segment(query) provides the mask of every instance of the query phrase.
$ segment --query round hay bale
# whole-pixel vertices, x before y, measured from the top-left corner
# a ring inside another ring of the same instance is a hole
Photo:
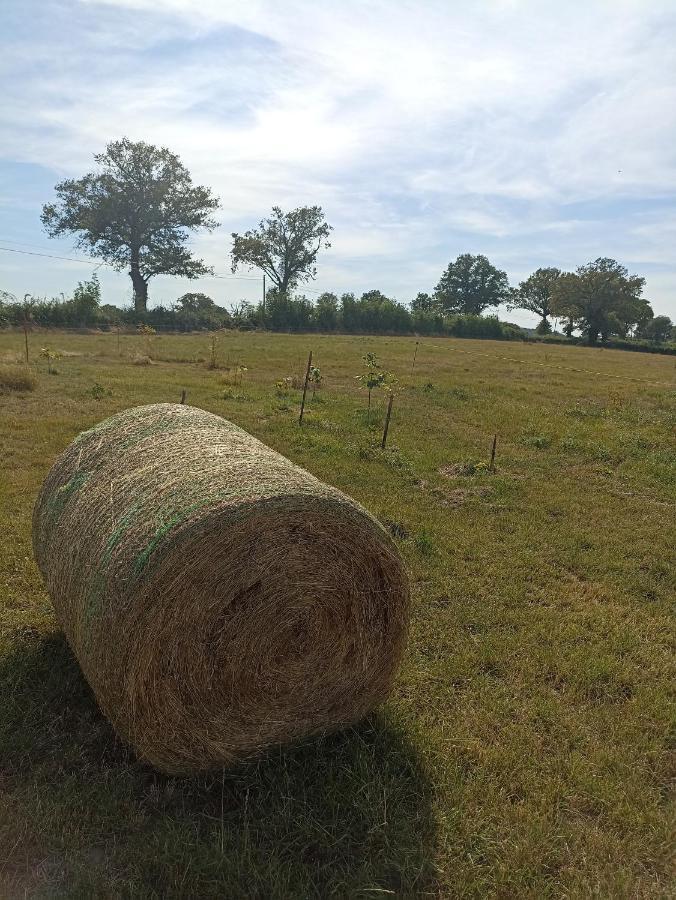
[[[166,773],[190,773],[227,765],[269,747],[355,723],[386,697],[405,646],[410,592],[405,569],[388,534],[363,508],[221,417],[186,405],[158,404],[126,410],[79,435],[54,464],[36,501],[33,524],[34,552],[65,634],[104,713],[139,756]]]

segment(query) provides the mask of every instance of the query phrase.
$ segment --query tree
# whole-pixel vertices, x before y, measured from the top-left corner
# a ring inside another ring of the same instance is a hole
[[[360,329],[369,332],[402,333],[411,332],[411,318],[409,310],[401,304],[385,295],[377,288],[363,293],[357,304]]]
[[[553,288],[552,303],[553,314],[567,319],[573,326],[581,329],[585,335],[589,344],[595,344],[600,336],[605,341],[611,333],[616,333],[620,321],[625,324],[640,321],[646,312],[646,301],[640,296],[646,279],[639,276],[629,275],[628,270],[613,259],[600,258],[578,268],[575,273],[564,273],[557,280]]]
[[[123,311],[119,308],[112,304],[102,304],[99,308],[99,312],[102,322],[109,324],[118,325],[122,324],[124,317]]]
[[[206,187],[193,185],[191,176],[178,157],[167,149],[125,139],[108,143],[105,152],[93,156],[100,169],[76,180],[68,179],[56,185],[57,202],[44,205],[41,220],[51,238],[70,233],[77,235],[77,245],[120,270],[128,268],[133,285],[135,311],[140,314],[146,312],[149,279],[158,274],[166,274],[193,279],[213,271],[201,260],[194,259],[187,245],[189,233],[200,229],[213,230],[218,224],[209,215],[219,207],[219,202]]]
[[[226,327],[230,322],[230,314],[225,308],[217,306],[212,298],[202,292],[190,292],[179,297],[174,308],[177,322],[183,329],[190,330],[209,328],[219,328]]]
[[[208,311],[214,308],[216,304],[208,295],[200,292],[189,292],[176,299],[177,306],[180,311],[185,312],[198,313]]]
[[[347,292],[341,295],[340,302],[340,320],[343,330],[350,332],[358,331],[360,323],[359,318],[359,311],[354,293]]]
[[[439,304],[431,295],[425,292],[419,292],[411,303],[411,311],[414,313],[420,313],[429,314],[433,313],[439,309]]]
[[[564,322],[563,331],[564,333],[569,339],[573,337],[573,333],[575,329],[575,323],[573,318],[569,315],[567,315]]]
[[[435,297],[445,311],[458,313],[480,315],[488,306],[496,306],[508,299],[511,293],[506,273],[493,266],[485,256],[481,255],[462,254],[453,262],[448,265],[435,289]]]
[[[257,308],[250,302],[245,300],[241,300],[233,306],[231,314],[233,325],[242,330],[251,330],[257,327],[259,323],[262,310],[260,306]]]
[[[300,283],[314,279],[316,275],[316,260],[321,247],[331,247],[328,239],[332,228],[326,221],[321,206],[301,207],[284,214],[279,206],[274,206],[270,217],[261,221],[258,227],[243,234],[232,233],[233,243],[231,254],[233,274],[240,265],[250,268],[258,268],[270,278],[279,294],[284,295]]]
[[[614,310],[608,314],[609,333],[624,338],[641,331],[653,317],[654,313],[650,304],[645,298],[638,297],[618,304]]]
[[[562,271],[554,267],[539,268],[526,279],[519,284],[518,288],[512,291],[508,309],[523,309],[540,316],[539,333],[547,333],[552,331],[548,319],[552,314],[552,293],[555,285]]]
[[[394,381],[394,376],[389,372],[383,371],[375,353],[371,352],[367,352],[362,358],[365,364],[365,368],[364,372],[356,377],[368,391],[367,421],[370,425],[371,399],[372,391]]]
[[[421,334],[442,333],[444,329],[444,317],[443,310],[437,299],[425,292],[419,292],[411,303],[411,326],[414,331]]]
[[[338,298],[334,293],[328,292],[324,292],[317,299],[314,314],[316,326],[319,331],[333,331],[337,329],[339,323],[338,318]]]
[[[659,315],[647,321],[640,330],[640,336],[652,341],[662,343],[666,343],[671,339],[673,324],[670,318],[664,315]]]
[[[10,322],[10,306],[13,307],[16,302],[16,298],[14,295],[7,291],[0,289],[0,326]]]
[[[311,366],[309,372],[308,380],[312,385],[312,398],[314,401],[317,389],[321,387],[322,381],[322,376],[320,368],[315,366]]]
[[[74,292],[72,300],[67,302],[72,312],[73,320],[78,324],[83,326],[92,324],[97,319],[101,298],[101,291],[98,276],[94,273],[89,281],[79,282]]]

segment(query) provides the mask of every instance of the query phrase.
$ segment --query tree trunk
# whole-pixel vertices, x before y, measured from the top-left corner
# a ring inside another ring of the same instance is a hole
[[[147,281],[144,279],[139,270],[139,256],[138,251],[132,251],[130,275],[133,286],[135,312],[145,314],[147,310],[148,288]]]

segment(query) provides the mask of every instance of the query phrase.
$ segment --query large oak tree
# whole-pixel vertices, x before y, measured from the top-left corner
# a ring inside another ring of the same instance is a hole
[[[573,273],[564,273],[557,280],[554,286],[552,300],[553,314],[567,319],[584,333],[589,344],[595,344],[600,336],[604,341],[613,333],[626,333],[631,327],[644,321],[652,316],[650,305],[641,295],[645,282],[645,278],[635,275],[630,275],[627,269],[615,260],[608,258],[600,258],[580,267]]]
[[[483,255],[462,254],[453,262],[448,265],[435,289],[435,298],[445,312],[480,315],[486,307],[495,306],[506,301],[511,294],[507,274],[503,271],[498,269]]]
[[[69,233],[77,235],[78,246],[120,270],[128,268],[133,286],[135,310],[142,314],[147,308],[148,282],[154,275],[166,274],[193,279],[213,271],[203,261],[194,258],[187,245],[189,234],[199,229],[211,230],[218,225],[211,215],[219,206],[219,201],[208,188],[194,185],[190,174],[177,155],[165,148],[125,138],[108,144],[105,151],[94,156],[99,169],[80,178],[64,180],[55,186],[57,201],[44,205],[41,219],[51,238]]]

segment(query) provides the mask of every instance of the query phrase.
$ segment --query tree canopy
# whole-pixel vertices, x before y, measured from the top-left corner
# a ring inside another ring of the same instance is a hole
[[[507,274],[493,266],[485,255],[460,254],[456,260],[448,265],[435,289],[435,298],[445,312],[479,315],[486,308],[505,302],[510,297],[510,289]]]
[[[328,240],[332,228],[326,221],[321,206],[304,206],[285,213],[276,205],[267,219],[261,220],[258,227],[242,234],[232,233],[233,244],[231,255],[233,274],[240,265],[250,268],[258,268],[270,278],[278,293],[284,295],[300,283],[314,279],[316,275],[316,262],[319,251],[322,247],[331,247]]]
[[[177,323],[180,327],[186,330],[197,330],[205,328],[222,328],[230,324],[231,317],[228,311],[224,308],[217,306],[214,300],[206,294],[199,292],[189,292],[178,298],[174,306]]]
[[[188,292],[177,299],[176,304],[178,309],[184,312],[198,312],[211,309],[216,305],[213,299],[201,292]]]
[[[412,312],[416,313],[427,314],[431,313],[439,309],[439,304],[429,293],[423,292],[419,292],[410,304]]]
[[[74,319],[84,326],[92,324],[96,319],[101,300],[101,291],[98,277],[94,271],[90,280],[78,283],[73,295],[73,300],[67,301],[71,306]]]
[[[655,342],[666,342],[672,339],[672,333],[676,327],[669,317],[665,315],[659,315],[645,321],[640,327],[639,332],[640,336],[648,340]]]
[[[594,261],[579,267],[575,273],[564,273],[557,280],[553,289],[552,308],[554,314],[565,318],[582,330],[590,344],[596,343],[599,337],[605,340],[613,333],[626,334],[630,328],[652,316],[649,303],[641,296],[645,281],[643,277],[629,274],[627,269],[615,260],[608,258],[599,258]]]
[[[552,314],[552,302],[553,291],[557,281],[561,275],[561,270],[555,267],[539,268],[526,279],[519,284],[518,288],[512,291],[509,304],[509,309],[523,309],[540,316],[541,322],[539,326],[542,331],[548,330],[549,318]]]
[[[317,299],[315,306],[315,317],[318,329],[321,331],[333,331],[337,329],[339,323],[338,306],[339,301],[337,295],[331,292],[323,292]]]
[[[57,200],[43,207],[41,219],[49,235],[54,237],[69,233],[77,235],[77,246],[121,270],[128,267],[133,286],[136,311],[142,313],[147,309],[148,282],[154,275],[167,274],[192,279],[213,271],[201,260],[195,259],[187,246],[189,234],[200,229],[213,230],[218,224],[210,215],[219,207],[219,201],[208,188],[194,185],[190,174],[177,156],[168,149],[124,139],[108,143],[105,152],[93,156],[99,171],[89,173],[79,179],[66,179],[55,186]]]

